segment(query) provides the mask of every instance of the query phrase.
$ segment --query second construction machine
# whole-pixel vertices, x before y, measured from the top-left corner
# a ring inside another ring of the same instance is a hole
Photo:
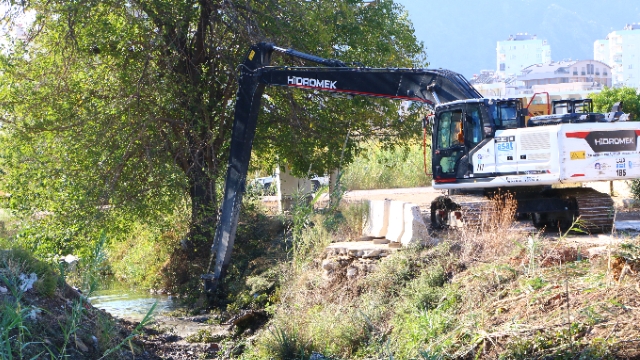
[[[519,214],[530,214],[536,227],[566,227],[579,217],[590,232],[609,231],[613,224],[613,202],[609,196],[588,188],[553,188],[558,185],[581,182],[640,178],[640,156],[638,146],[640,123],[626,121],[629,117],[616,109],[607,114],[593,113],[590,108],[583,106],[578,109],[573,102],[564,103],[553,114],[524,118],[528,115],[519,99],[487,99],[482,97],[463,76],[446,70],[350,67],[338,60],[325,59],[264,43],[253,45],[241,65],[224,198],[212,250],[212,257],[215,261],[214,272],[204,275],[206,290],[215,290],[230,260],[251,150],[265,86],[280,86],[310,91],[319,91],[421,102],[430,107],[434,114],[430,119],[433,134],[431,147],[433,188],[448,190],[450,194],[438,198],[430,205],[432,227],[462,226],[477,219],[487,194],[500,190],[507,190],[515,195]],[[319,67],[294,67],[270,66],[271,55],[275,51],[324,65]]]

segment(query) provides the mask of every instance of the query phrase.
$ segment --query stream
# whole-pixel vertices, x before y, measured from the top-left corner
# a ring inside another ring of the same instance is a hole
[[[134,322],[140,322],[147,314],[155,303],[157,303],[153,313],[153,324],[164,333],[176,335],[172,340],[170,347],[184,348],[190,351],[202,350],[200,345],[188,343],[184,339],[191,335],[204,331],[215,334],[219,340],[225,338],[228,333],[228,327],[210,323],[211,315],[187,316],[176,316],[175,311],[187,309],[178,299],[169,295],[162,295],[120,287],[116,284],[109,284],[110,288],[96,292],[89,299],[93,306],[109,313],[114,317]]]
[[[138,321],[142,320],[154,304],[157,303],[153,313],[154,316],[160,316],[167,315],[171,312],[182,308],[179,302],[171,296],[167,295],[150,294],[149,292],[139,291],[128,289],[110,289],[95,292],[89,299],[92,305],[109,313],[115,317],[121,318],[132,321]]]

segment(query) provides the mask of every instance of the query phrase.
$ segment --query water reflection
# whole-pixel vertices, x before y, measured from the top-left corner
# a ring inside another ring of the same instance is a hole
[[[157,300],[157,305],[154,311],[154,315],[159,315],[170,312],[179,308],[179,302],[170,296],[153,294],[133,290],[115,289],[105,290],[95,292],[89,299],[94,307],[104,310],[116,317],[134,321],[140,321],[146,314]]]

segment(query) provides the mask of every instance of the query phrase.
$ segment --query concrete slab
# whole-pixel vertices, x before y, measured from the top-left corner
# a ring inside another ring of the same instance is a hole
[[[620,244],[623,240],[623,238],[615,236],[604,234],[597,235],[571,235],[566,238],[566,242],[572,243],[586,247],[607,246]]]
[[[389,247],[387,244],[376,244],[371,241],[361,241],[357,242],[339,242],[330,244],[326,249],[328,255],[337,256],[347,256],[363,258],[376,258],[385,257],[390,255],[397,250]]]
[[[386,238],[392,242],[400,242],[404,232],[404,208],[405,202],[399,201],[391,201],[389,208],[389,214],[388,229],[387,233]]]
[[[640,232],[640,220],[625,220],[623,221],[616,221],[615,224],[615,228],[618,232],[619,231]]]

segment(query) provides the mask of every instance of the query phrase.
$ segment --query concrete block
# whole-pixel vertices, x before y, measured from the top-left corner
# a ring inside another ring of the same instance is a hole
[[[404,203],[404,229],[402,237],[400,238],[400,242],[404,245],[427,243],[429,239],[429,235],[427,227],[423,220],[419,205],[409,203]]]
[[[386,236],[388,228],[390,200],[369,200],[369,210],[366,222],[363,231],[363,235],[367,236],[380,237]]]
[[[278,203],[278,209],[281,214],[284,211],[290,210],[294,202],[294,197],[299,195],[299,193],[308,194],[307,199],[309,201],[313,198],[311,194],[312,190],[311,180],[307,179],[301,179],[292,175],[288,166],[285,166],[281,169],[278,165],[275,172],[276,176]]]
[[[404,202],[400,201],[391,201],[389,207],[389,213],[388,228],[386,238],[392,242],[399,242],[403,236],[404,230]]]

